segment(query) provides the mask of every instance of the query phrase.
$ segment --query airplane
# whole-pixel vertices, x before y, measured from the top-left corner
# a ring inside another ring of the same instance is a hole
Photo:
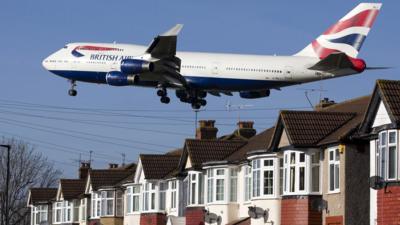
[[[193,109],[198,109],[207,104],[205,99],[208,94],[215,96],[227,95],[232,96],[232,92],[239,92],[240,97],[248,99],[268,97],[271,89],[279,90],[283,87],[321,80],[362,73],[365,69],[382,69],[378,67],[367,67],[365,61],[357,57],[362,45],[374,22],[382,5],[381,3],[361,3],[304,48],[292,56],[278,56],[188,52],[177,52],[177,36],[184,25],[178,24],[166,32],[155,37],[149,46],[111,43],[70,43],[43,60],[42,64],[44,68],[52,73],[67,79],[71,81],[71,87],[68,93],[72,96],[77,96],[76,81],[104,84],[115,86],[137,86],[155,88],[162,103],[168,104],[170,100],[166,89],[173,89],[181,102],[190,103]]]

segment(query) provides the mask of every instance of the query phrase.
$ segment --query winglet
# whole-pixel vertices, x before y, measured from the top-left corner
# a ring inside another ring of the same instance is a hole
[[[183,24],[176,24],[174,27],[162,34],[159,36],[177,36],[183,27]]]

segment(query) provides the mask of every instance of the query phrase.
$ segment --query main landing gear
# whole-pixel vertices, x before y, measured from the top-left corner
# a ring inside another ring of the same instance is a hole
[[[196,110],[200,109],[201,107],[206,105],[207,103],[207,102],[204,98],[206,97],[207,93],[203,91],[192,91],[188,92],[187,90],[177,90],[176,92],[176,96],[181,100],[179,101],[183,102],[191,104],[192,108]]]
[[[69,95],[72,96],[76,96],[77,94],[77,90],[75,89],[76,85],[76,82],[73,80],[71,80],[71,87],[68,92]]]
[[[166,88],[162,88],[164,87],[160,88],[161,89],[157,90],[157,94],[160,98],[161,96],[160,101],[165,104],[166,104],[170,103],[170,99],[167,95],[167,91]]]

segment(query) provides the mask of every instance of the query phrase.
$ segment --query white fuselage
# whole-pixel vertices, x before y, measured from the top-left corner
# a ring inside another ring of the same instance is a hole
[[[181,65],[180,72],[187,81],[192,87],[206,91],[243,91],[277,89],[281,87],[324,79],[349,74],[335,74],[307,69],[319,62],[319,58],[299,56],[273,56],[232,54],[189,52],[177,52],[176,56],[181,59]],[[43,62],[43,66],[48,70],[55,74],[74,81],[80,81],[98,83],[106,83],[105,77],[108,72],[115,71],[120,71],[120,63],[122,59],[128,58],[141,59],[150,61],[154,60],[150,55],[145,53],[146,49],[145,46],[127,44],[83,43],[71,43],[48,57]],[[138,86],[156,87],[159,79],[158,75],[149,73],[140,75],[140,79],[143,83],[139,83]],[[101,46],[109,50],[95,49],[87,49],[81,50],[78,46]]]

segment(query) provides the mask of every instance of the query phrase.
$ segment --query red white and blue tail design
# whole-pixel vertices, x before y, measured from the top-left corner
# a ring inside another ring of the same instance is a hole
[[[382,5],[381,3],[361,3],[336,23],[328,29],[321,35],[306,47],[295,55],[300,56],[316,57],[323,59],[333,53],[344,53],[351,58],[356,58],[364,41],[370,30],[377,16]]]

